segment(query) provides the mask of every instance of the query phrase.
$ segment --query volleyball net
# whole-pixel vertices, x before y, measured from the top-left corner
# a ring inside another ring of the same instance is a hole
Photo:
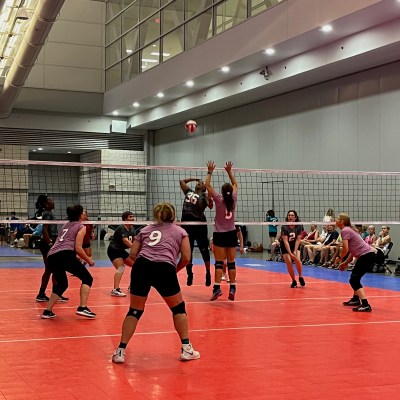
[[[0,220],[4,220],[14,211],[22,221],[31,219],[35,212],[35,204],[39,194],[45,194],[53,198],[55,203],[54,214],[58,221],[66,218],[67,205],[80,204],[88,211],[89,219],[93,221],[121,221],[121,214],[128,209],[133,212],[138,223],[152,220],[152,208],[159,202],[166,201],[171,203],[176,207],[177,219],[180,219],[184,195],[180,188],[180,180],[190,178],[206,180],[207,167],[144,166],[140,165],[112,165],[85,163],[74,163],[21,160],[0,160]],[[400,173],[390,172],[302,171],[243,169],[234,167],[233,172],[238,182],[239,192],[236,214],[236,220],[245,225],[268,225],[264,221],[267,210],[273,209],[280,222],[284,220],[288,209],[296,210],[305,226],[314,221],[320,222],[329,207],[337,213],[346,211],[354,221],[387,221],[393,223],[400,220]],[[213,173],[211,183],[218,192],[223,183],[230,181],[224,168],[217,168]],[[209,223],[214,221],[214,210],[206,209],[206,216]],[[196,182],[192,182],[187,185],[194,189]]]

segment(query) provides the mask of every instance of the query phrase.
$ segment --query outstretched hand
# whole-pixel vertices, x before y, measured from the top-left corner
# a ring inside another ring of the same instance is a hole
[[[206,164],[208,169],[209,170],[207,171],[212,173],[214,170],[216,166],[217,165],[213,162],[215,161],[208,161]]]
[[[228,174],[231,170],[233,165],[233,163],[231,161],[227,161],[229,162],[226,162],[225,169]]]

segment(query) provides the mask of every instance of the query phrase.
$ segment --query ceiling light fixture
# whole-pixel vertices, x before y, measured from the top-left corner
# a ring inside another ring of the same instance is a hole
[[[194,86],[194,82],[191,80],[190,80],[186,82],[186,86],[189,87],[193,87]]]
[[[133,105],[133,107],[137,108],[138,107],[141,105],[137,102],[134,102]]]
[[[119,115],[118,111],[113,111],[113,113],[111,113],[115,116],[118,116]]]
[[[42,151],[44,149],[42,147],[38,147],[38,149],[36,150]]]
[[[69,151],[68,150],[67,154],[71,154],[73,152]]]
[[[271,48],[269,48],[265,50],[265,54],[270,55],[276,54],[275,53],[275,49]]]
[[[326,33],[331,32],[333,29],[331,25],[327,24],[328,25],[323,25],[321,28],[322,31]]]
[[[230,70],[231,69],[227,66],[225,66],[221,68],[221,71],[225,73],[229,72]]]
[[[157,97],[162,98],[164,97],[164,94],[162,92],[158,92],[160,93],[157,93]]]

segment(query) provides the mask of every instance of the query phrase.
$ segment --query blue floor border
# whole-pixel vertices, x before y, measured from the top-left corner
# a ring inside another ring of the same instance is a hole
[[[348,283],[350,275],[348,271],[341,272],[341,271],[312,266],[303,266],[303,274],[305,278],[313,278],[326,280],[335,282]],[[367,273],[362,279],[363,286],[396,291],[400,291],[400,279],[392,275],[379,274],[371,273]],[[246,258],[236,258],[236,264],[241,267],[279,273],[287,275],[286,265],[281,262],[270,262],[246,257]],[[24,261],[8,260],[4,262],[0,262],[0,268],[43,268],[43,261]],[[108,260],[95,260],[95,267],[111,267],[111,262]],[[198,265],[203,265],[203,260],[200,258],[193,258],[193,264]],[[288,283],[291,280],[288,276]]]

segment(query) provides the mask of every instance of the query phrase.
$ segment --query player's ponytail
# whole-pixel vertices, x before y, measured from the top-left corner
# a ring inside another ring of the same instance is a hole
[[[228,213],[230,213],[234,208],[233,190],[233,186],[229,183],[225,183],[222,187],[222,189],[221,190],[224,202],[225,205]]]

